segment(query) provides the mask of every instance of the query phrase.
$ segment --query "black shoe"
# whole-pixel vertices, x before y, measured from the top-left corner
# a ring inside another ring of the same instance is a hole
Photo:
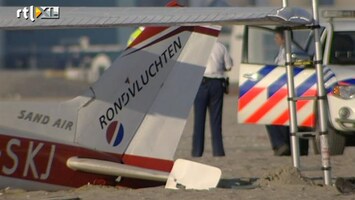
[[[348,179],[350,180],[343,178],[337,178],[335,182],[335,185],[338,191],[342,193],[355,193],[355,187],[354,180],[352,179]]]

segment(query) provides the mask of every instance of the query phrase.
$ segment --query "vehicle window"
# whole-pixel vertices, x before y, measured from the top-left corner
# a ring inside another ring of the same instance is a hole
[[[274,36],[273,27],[266,27],[248,26],[244,40],[243,61],[244,63],[257,64],[274,64],[275,59],[279,51],[279,47],[275,44]],[[309,41],[310,35],[310,30],[292,30],[293,39],[292,46],[292,51],[295,53],[299,53],[306,54],[305,50]]]
[[[310,30],[306,29],[302,30],[302,29],[300,30],[293,30],[293,44],[297,46],[301,49],[304,50],[306,49],[312,34]]]
[[[305,39],[304,37],[304,42],[302,43],[303,47],[303,48],[307,54],[311,57],[313,57],[315,53],[315,48],[314,39],[315,39],[312,31],[310,30],[303,30],[303,34],[302,35],[307,38]],[[325,28],[323,27],[321,27],[319,34],[321,35],[325,33]],[[323,42],[322,45],[323,52],[324,52],[325,44],[325,42]]]
[[[331,48],[330,59],[330,64],[340,64],[344,65],[351,64],[355,64],[355,50],[354,46],[355,36],[355,32],[334,32]]]
[[[274,60],[277,55],[279,48],[275,45],[274,40],[274,35],[272,31],[271,30],[257,27],[249,27],[247,34],[247,42],[244,43],[245,47],[244,52],[245,54],[244,58],[244,62],[248,63],[259,64],[273,64]]]

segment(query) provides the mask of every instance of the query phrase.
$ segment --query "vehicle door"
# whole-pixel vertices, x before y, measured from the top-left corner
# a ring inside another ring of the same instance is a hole
[[[274,40],[274,36],[273,27],[269,27],[247,26],[244,31],[242,61],[240,66],[239,79],[238,114],[238,122],[249,124],[262,124],[285,125],[289,125],[289,118],[287,98],[287,78],[285,66],[275,64],[275,57],[278,55],[279,49]],[[297,96],[315,96],[316,92],[316,74],[314,68],[302,66],[300,67],[294,67],[295,90]],[[314,127],[315,123],[315,104],[313,100],[303,100],[297,102],[297,114],[299,126]],[[311,35],[309,30],[294,30],[292,33],[293,37],[292,52],[296,57],[301,56],[311,57],[313,55],[308,55],[306,47],[309,42]]]

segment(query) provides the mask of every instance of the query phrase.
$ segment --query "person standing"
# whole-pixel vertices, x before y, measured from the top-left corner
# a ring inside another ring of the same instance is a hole
[[[274,151],[274,155],[279,156],[287,156],[291,154],[290,147],[290,130],[289,126],[275,125],[266,125],[266,127],[270,140],[272,147]],[[279,27],[275,28],[275,33],[274,38],[275,42],[279,47],[279,51],[274,61],[276,65],[285,65],[285,43],[284,32],[283,28]],[[307,155],[308,153],[308,140],[306,139],[300,139],[300,154],[303,155]],[[299,127],[299,130],[307,130],[307,129]]]
[[[274,151],[274,155],[281,156],[290,155],[290,141],[289,130],[290,132],[289,126],[271,125],[266,125],[266,129],[268,133],[272,147]],[[279,46],[279,51],[276,57],[275,58],[274,63],[278,65],[284,65],[285,63],[285,42],[284,33],[282,29],[280,28],[276,28],[275,31],[274,39],[275,43]]]
[[[213,156],[225,156],[222,134],[222,120],[223,98],[226,85],[226,78],[224,72],[230,70],[233,65],[232,60],[225,46],[221,42],[216,42],[209,57],[203,78],[194,102],[194,121],[192,155],[194,157],[201,157],[204,151],[205,133],[205,129],[206,113],[208,108],[209,113],[212,139]]]

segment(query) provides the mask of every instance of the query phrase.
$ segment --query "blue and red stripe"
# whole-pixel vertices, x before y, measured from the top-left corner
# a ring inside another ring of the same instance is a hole
[[[254,113],[247,119],[246,120],[247,123],[255,123],[261,119],[264,116],[282,100],[287,98],[287,89],[283,88],[286,84],[287,79],[287,75],[285,74],[273,84],[268,88],[272,88],[268,90],[268,100]],[[304,81],[301,85],[296,88],[296,92],[297,96],[301,96],[302,95],[314,85],[316,81],[316,77],[315,74],[314,74]],[[296,68],[295,69],[295,76],[296,76],[304,69]],[[285,111],[280,115],[284,116]],[[277,91],[275,90],[278,89]]]
[[[355,85],[355,79],[348,79],[340,81],[339,80],[339,84],[342,85]]]
[[[267,65],[255,73],[259,75],[263,78],[253,81],[252,80],[248,80],[243,84],[240,86],[240,90],[238,106],[238,110],[241,111],[244,107],[250,103],[252,99],[253,99],[261,93],[265,88],[259,88],[254,86],[258,83],[267,75],[277,67],[276,65]]]
[[[277,67],[276,65],[266,65],[266,66],[260,69],[259,71],[255,72],[257,74],[261,76],[262,78],[258,80],[254,81],[250,80],[248,80],[240,86],[240,91],[239,98],[243,97],[244,95],[258,83],[267,75]]]
[[[273,95],[284,86],[287,82],[287,75],[285,72],[285,74],[281,76],[281,77],[268,87],[268,98],[269,98]],[[300,68],[294,68],[294,76],[296,76],[301,72],[304,70]]]

